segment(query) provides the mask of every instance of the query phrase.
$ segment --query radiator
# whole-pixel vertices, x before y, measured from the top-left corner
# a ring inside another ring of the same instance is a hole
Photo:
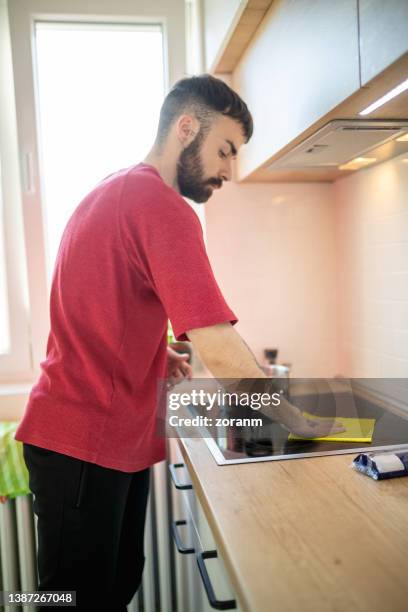
[[[0,505],[0,560],[1,564],[0,581],[0,590],[12,591],[23,590],[36,590],[37,584],[35,555],[36,545],[34,516],[32,509],[32,496],[22,496]],[[25,610],[32,612],[33,608],[25,607],[11,607],[5,606],[6,612],[14,612],[18,610]]]
[[[147,512],[145,536],[145,552],[146,560],[141,587],[128,607],[128,612],[170,612],[176,610],[174,600],[173,553],[169,533],[170,501],[166,464],[163,462],[155,465],[152,471],[152,479]],[[33,512],[32,503],[32,495],[18,497],[0,505],[0,590],[9,591],[36,591],[38,585],[36,561],[37,540],[36,535],[36,517]],[[33,612],[35,608],[26,606],[18,607],[6,607],[4,612]]]

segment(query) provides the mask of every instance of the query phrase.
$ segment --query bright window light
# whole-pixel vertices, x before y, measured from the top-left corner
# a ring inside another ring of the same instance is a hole
[[[407,79],[397,86],[359,113],[360,115],[364,116],[369,114],[383,105],[387,102],[400,94],[408,89],[408,79]]]
[[[62,232],[70,215],[79,202],[100,180],[120,169],[138,163],[148,152],[155,138],[160,107],[164,97],[163,31],[160,25],[143,25],[37,22],[36,27],[36,61],[43,198],[48,270],[51,274]]]

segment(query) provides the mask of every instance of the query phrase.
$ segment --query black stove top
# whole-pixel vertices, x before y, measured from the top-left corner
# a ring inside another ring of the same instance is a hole
[[[395,412],[363,396],[354,389],[354,393],[340,396],[332,393],[315,395],[310,393],[291,397],[290,401],[302,410],[324,417],[350,417],[362,419],[375,419],[374,433],[371,443],[321,440],[288,440],[289,431],[277,422],[273,421],[259,413],[255,415],[262,418],[262,424],[255,427],[234,425],[201,427],[201,433],[219,465],[248,462],[278,460],[337,454],[354,453],[378,450],[390,450],[394,448],[408,447],[408,410],[405,416],[404,410]],[[237,406],[233,407],[215,406],[212,411],[213,423],[219,417],[253,418],[253,411],[245,407]],[[188,408],[193,415],[206,416],[205,407],[192,407]]]

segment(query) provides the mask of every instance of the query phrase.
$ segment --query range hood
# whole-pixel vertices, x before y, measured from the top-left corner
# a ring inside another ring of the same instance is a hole
[[[346,164],[355,158],[368,157],[372,160],[369,167],[403,153],[408,152],[408,141],[400,142],[396,140],[408,133],[408,120],[361,120],[346,119],[331,121],[308,138],[268,166],[269,172],[280,171],[301,170],[299,171],[332,169],[337,171],[341,174],[339,167]]]

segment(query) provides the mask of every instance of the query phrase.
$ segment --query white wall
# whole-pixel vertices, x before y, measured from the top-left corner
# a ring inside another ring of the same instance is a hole
[[[362,171],[336,182],[334,186],[339,283],[340,326],[339,330],[340,368],[345,375],[356,377],[408,377],[408,156],[406,154],[372,168]]]
[[[294,376],[327,376],[408,378],[408,158],[406,154],[375,167],[361,171],[331,184],[226,184],[206,205],[208,251],[217,277],[228,301],[240,320],[237,328],[260,359],[266,346],[279,347],[279,360],[292,362]]]
[[[214,271],[227,300],[239,319],[237,328],[259,360],[263,355],[263,348],[279,347],[279,362],[292,362],[294,376],[317,377],[330,377],[339,373],[337,342],[337,313],[334,210],[331,184],[234,184],[230,183],[216,192],[206,206],[207,247]]]

